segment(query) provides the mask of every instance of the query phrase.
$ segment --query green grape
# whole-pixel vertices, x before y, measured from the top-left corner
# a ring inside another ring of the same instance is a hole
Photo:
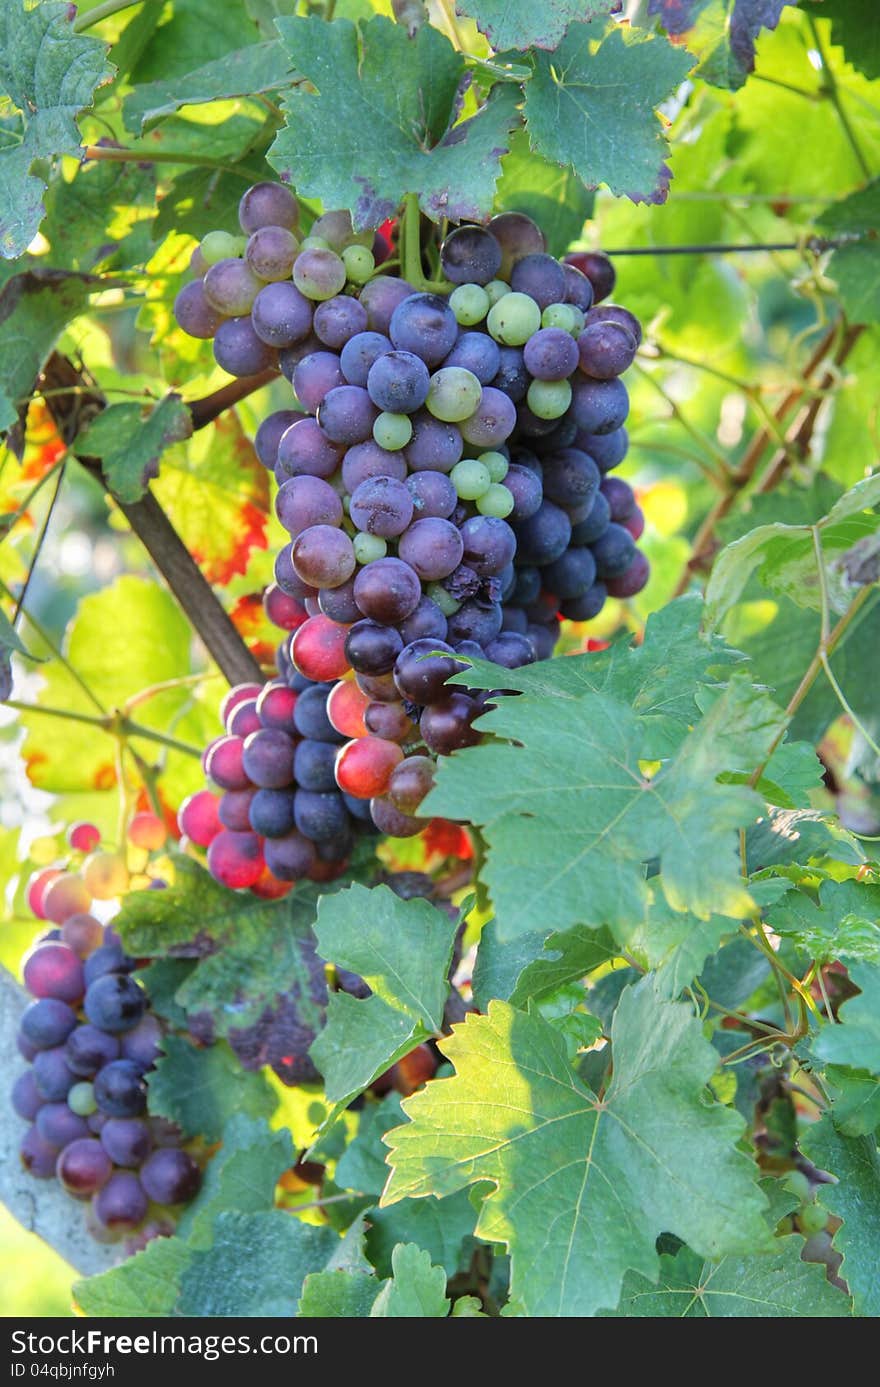
[[[434,417],[444,422],[459,422],[470,417],[478,407],[482,394],[481,384],[473,373],[462,367],[446,367],[436,371],[431,378],[426,407]]]
[[[481,514],[502,519],[507,517],[512,512],[515,503],[514,496],[507,487],[499,483],[492,483],[485,492],[476,501],[476,508]]]
[[[206,265],[210,266],[224,259],[240,257],[241,253],[240,244],[243,238],[236,237],[223,230],[216,230],[206,234],[200,244],[201,253]]]
[[[526,396],[528,406],[538,418],[550,420],[561,417],[567,410],[571,401],[572,392],[569,380],[553,381],[532,380]]]
[[[811,1182],[804,1172],[796,1169],[787,1174],[784,1181],[785,1187],[798,1198],[801,1203],[806,1203],[811,1198]]]
[[[82,1117],[87,1117],[97,1111],[97,1104],[94,1094],[92,1082],[83,1081],[72,1086],[67,1096],[67,1104],[75,1114]]]
[[[569,305],[575,317],[575,324],[571,331],[574,337],[578,337],[584,328],[586,320],[586,315],[580,308],[575,305]]]
[[[478,460],[488,469],[491,482],[498,483],[504,480],[509,468],[508,460],[500,452],[490,451],[480,454]]]
[[[579,311],[572,305],[564,303],[549,304],[543,311],[541,319],[541,326],[547,328],[558,328],[568,332],[574,334],[577,321],[576,315]]]
[[[350,281],[356,284],[363,284],[369,279],[375,268],[375,262],[372,252],[364,246],[354,244],[345,247],[341,254]]]
[[[322,237],[310,235],[304,238],[301,244],[301,250],[316,249],[322,249],[329,250],[333,249],[329,241]]]
[[[828,1213],[816,1203],[809,1203],[799,1211],[798,1220],[801,1231],[805,1236],[811,1236],[824,1230],[828,1221]]]
[[[387,550],[386,541],[381,537],[368,534],[364,532],[354,534],[353,543],[355,557],[358,564],[364,565],[386,556]]]
[[[501,280],[493,280],[484,286],[484,291],[489,299],[490,306],[494,306],[499,299],[511,292],[509,284]]]
[[[428,584],[426,594],[440,609],[444,616],[450,616],[459,610],[461,602],[456,599],[438,582]]]
[[[458,496],[464,500],[475,500],[487,492],[491,485],[491,475],[487,466],[477,459],[462,459],[452,469],[449,475],[456,489]]]
[[[508,346],[523,346],[533,334],[539,330],[541,322],[541,312],[536,301],[524,293],[508,292],[491,307],[487,319],[487,325],[490,333],[498,342]]]
[[[463,284],[456,288],[449,298],[449,305],[452,309],[459,324],[463,326],[471,326],[483,321],[491,305],[491,301],[485,289],[475,284]]]
[[[405,447],[412,437],[412,424],[408,415],[384,411],[378,415],[373,427],[373,437],[379,446],[389,451],[396,451]]]

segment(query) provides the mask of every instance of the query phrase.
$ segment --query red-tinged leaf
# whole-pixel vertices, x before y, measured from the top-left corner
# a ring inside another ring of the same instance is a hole
[[[160,474],[152,489],[210,583],[222,586],[246,569],[253,548],[266,548],[269,505],[268,473],[258,462],[251,443],[236,415],[231,412],[164,454]]]
[[[231,619],[254,657],[259,663],[271,665],[275,657],[275,650],[279,642],[279,631],[266,617],[260,593],[249,593],[239,598],[230,612]]]
[[[473,845],[468,834],[461,826],[440,817],[431,820],[423,835],[425,846],[428,853],[435,853],[444,858],[453,857],[464,861],[471,860],[474,855]]]

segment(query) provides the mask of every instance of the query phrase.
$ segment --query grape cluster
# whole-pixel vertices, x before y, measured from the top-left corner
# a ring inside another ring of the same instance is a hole
[[[30,1065],[13,1084],[12,1104],[16,1114],[30,1124],[19,1148],[24,1167],[36,1178],[57,1177],[70,1196],[90,1203],[90,1227],[102,1240],[138,1230],[142,1240],[172,1230],[168,1208],[190,1201],[201,1185],[199,1164],[180,1145],[180,1131],[170,1123],[147,1116],[146,1075],[161,1053],[162,1028],[133,972],[136,961],[126,955],[117,934],[89,912],[93,900],[82,874],[52,870],[40,872],[29,885],[28,902],[36,915],[55,924],[24,959],[24,985],[33,999],[23,1012],[18,1035],[19,1050]]]
[[[320,860],[335,861],[355,819],[365,813],[380,831],[403,837],[424,827],[416,812],[432,782],[433,759],[480,741],[474,722],[486,707],[486,695],[446,683],[475,657],[512,669],[552,655],[562,617],[581,622],[597,615],[607,596],[633,596],[648,580],[648,562],[635,546],[644,522],[631,487],[610,474],[627,452],[628,392],[619,377],[634,359],[642,332],[627,309],[602,302],[614,286],[613,268],[599,253],[551,257],[538,225],[520,213],[502,213],[485,226],[461,225],[447,235],[438,258],[449,293],[419,292],[405,280],[375,271],[390,249],[383,237],[354,233],[348,212],[327,212],[299,239],[297,199],[281,185],[257,184],[239,205],[243,238],[212,231],[193,254],[195,275],[176,300],[177,321],[194,336],[213,337],[216,360],[233,374],[253,374],[275,364],[293,386],[293,407],[268,415],[255,435],[256,454],[277,479],[276,513],[291,539],[276,558],[276,603],[286,597],[298,611],[287,648],[295,673],[323,692],[295,688],[284,669],[288,699],[320,701],[332,737],[301,728],[264,725],[259,708],[270,692],[234,691],[224,709],[228,736],[209,750],[205,768],[224,794],[208,855],[213,872],[229,885],[258,885],[264,869],[286,881],[309,871],[304,848],[288,866],[279,845],[291,832],[316,844]]]

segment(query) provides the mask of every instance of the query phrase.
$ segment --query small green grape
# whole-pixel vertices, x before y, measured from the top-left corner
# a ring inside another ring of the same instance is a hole
[[[499,483],[503,481],[509,469],[509,462],[501,452],[491,451],[480,454],[478,460],[489,470],[491,483]]]
[[[445,616],[450,616],[459,610],[461,602],[456,599],[438,582],[428,584],[426,594],[440,609]]]
[[[68,1094],[67,1101],[69,1108],[78,1116],[87,1117],[97,1111],[97,1104],[94,1094],[93,1083],[84,1081],[73,1085]]]
[[[364,565],[384,557],[387,552],[387,544],[383,538],[362,532],[358,532],[353,539],[353,546],[356,560],[358,564]]]
[[[570,305],[572,311],[575,316],[575,324],[571,331],[573,336],[577,338],[583,330],[586,322],[586,315],[580,308],[575,305]]]
[[[321,249],[330,250],[334,249],[331,245],[329,241],[322,237],[310,235],[304,238],[300,247],[301,250],[315,249]]]
[[[484,286],[484,291],[489,298],[490,306],[494,306],[498,300],[511,292],[509,284],[501,280],[493,280]]]
[[[238,244],[242,239],[222,230],[208,232],[199,244],[203,260],[209,266],[213,265],[224,259],[235,258],[242,254]]]
[[[539,330],[541,322],[541,312],[536,301],[526,294],[510,291],[492,305],[487,318],[487,325],[490,333],[495,340],[506,346],[523,346],[533,334]]]
[[[452,309],[459,324],[463,326],[471,326],[483,321],[491,306],[491,300],[483,288],[475,284],[464,284],[457,287],[449,297],[449,305]]]
[[[804,1172],[796,1169],[787,1174],[784,1181],[785,1187],[795,1195],[801,1203],[806,1203],[811,1198],[811,1182]]]
[[[449,475],[460,498],[464,500],[476,500],[489,490],[491,485],[491,475],[488,468],[478,459],[462,459],[452,469]]]
[[[444,367],[432,374],[426,405],[427,410],[436,418],[444,422],[460,422],[470,417],[478,407],[482,394],[482,387],[477,377],[467,369],[460,367]]]
[[[384,411],[378,415],[373,427],[373,437],[379,446],[389,451],[396,451],[406,446],[412,436],[412,425],[409,415]]]
[[[492,483],[483,495],[476,499],[477,510],[484,515],[504,519],[511,513],[515,504],[514,496],[507,487],[499,483]]]
[[[345,265],[349,280],[356,284],[363,284],[369,279],[375,268],[375,262],[372,252],[365,247],[357,244],[353,244],[345,247],[341,253],[342,259]]]
[[[550,420],[561,417],[570,405],[572,393],[571,386],[568,380],[554,381],[533,380],[529,386],[526,399],[528,406],[538,418]]]
[[[802,1233],[807,1236],[811,1236],[824,1230],[828,1221],[828,1213],[816,1203],[811,1203],[804,1206],[798,1214],[798,1220]]]
[[[547,328],[558,328],[573,334],[576,323],[575,306],[565,303],[555,303],[547,306],[543,311],[541,319],[541,326]]]

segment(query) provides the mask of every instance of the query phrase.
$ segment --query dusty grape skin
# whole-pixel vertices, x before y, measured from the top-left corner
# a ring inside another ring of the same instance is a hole
[[[276,364],[275,351],[258,337],[254,330],[250,315],[228,318],[220,325],[214,338],[214,355],[218,365],[233,376],[244,377],[261,373]]]
[[[308,338],[312,324],[312,305],[293,284],[285,281],[266,285],[257,293],[250,311],[253,328],[258,338],[268,346],[285,351]]]
[[[445,239],[440,252],[441,267],[446,278],[453,284],[457,285],[470,283],[484,285],[497,277],[502,261],[502,246],[490,231],[478,226],[461,226],[454,229]]]

